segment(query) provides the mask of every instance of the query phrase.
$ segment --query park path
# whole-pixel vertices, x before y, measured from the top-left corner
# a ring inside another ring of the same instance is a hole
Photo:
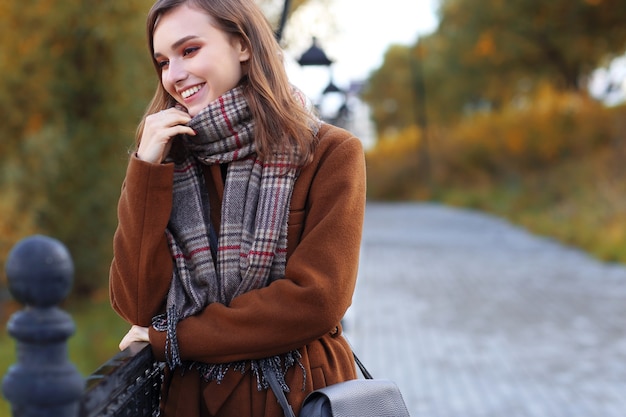
[[[438,205],[417,203],[367,203],[359,278],[353,304],[344,321],[347,335],[358,355],[375,377],[392,379],[399,385],[413,417],[626,417],[626,268],[622,265],[598,262],[582,252],[528,232],[490,215]]]

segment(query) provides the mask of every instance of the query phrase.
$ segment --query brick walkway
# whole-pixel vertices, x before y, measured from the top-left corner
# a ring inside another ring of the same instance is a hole
[[[413,417],[626,417],[626,268],[622,265],[599,263],[581,252],[528,233],[501,220],[484,214],[428,204],[369,204],[367,208],[360,275],[354,302],[345,319],[346,332],[357,353],[375,377],[392,379],[399,385]]]

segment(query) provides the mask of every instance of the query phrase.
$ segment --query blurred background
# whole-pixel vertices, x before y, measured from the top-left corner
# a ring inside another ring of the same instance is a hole
[[[536,232],[581,248],[604,261],[626,262],[626,3],[622,0],[440,0],[365,2],[354,0],[292,0],[281,42],[285,50],[285,62],[293,82],[310,96],[326,120],[351,130],[363,140],[367,153],[369,201],[433,201],[492,212]],[[70,342],[70,354],[82,373],[88,374],[117,351],[117,344],[128,327],[109,308],[107,286],[117,201],[135,130],[157,83],[146,47],[144,20],[152,0],[107,1],[67,0],[62,3],[50,0],[3,0],[0,5],[0,217],[0,319],[3,325],[16,308],[7,291],[3,266],[10,248],[20,239],[37,232],[54,237],[67,244],[76,265],[74,289],[66,307],[76,319],[78,330]],[[0,333],[0,374],[14,361],[14,343],[4,332]],[[284,0],[258,0],[273,25],[278,28]],[[327,61],[305,63],[305,52],[319,49]]]

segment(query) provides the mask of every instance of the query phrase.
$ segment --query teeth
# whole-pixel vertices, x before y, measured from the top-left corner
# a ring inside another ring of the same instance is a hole
[[[203,87],[201,86],[195,86],[191,88],[186,90],[181,93],[181,96],[185,99],[191,96],[199,91]]]

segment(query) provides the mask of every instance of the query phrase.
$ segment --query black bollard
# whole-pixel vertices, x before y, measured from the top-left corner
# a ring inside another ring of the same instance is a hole
[[[10,252],[6,264],[6,270],[10,292],[25,308],[12,315],[8,323],[8,332],[17,342],[17,363],[11,366],[3,379],[2,388],[5,398],[10,401],[13,417],[76,417],[85,382],[74,365],[69,362],[67,352],[67,340],[76,330],[71,316],[59,308],[58,304],[68,295],[72,285],[74,269],[72,260],[65,246],[57,240],[36,234],[17,243]]]

